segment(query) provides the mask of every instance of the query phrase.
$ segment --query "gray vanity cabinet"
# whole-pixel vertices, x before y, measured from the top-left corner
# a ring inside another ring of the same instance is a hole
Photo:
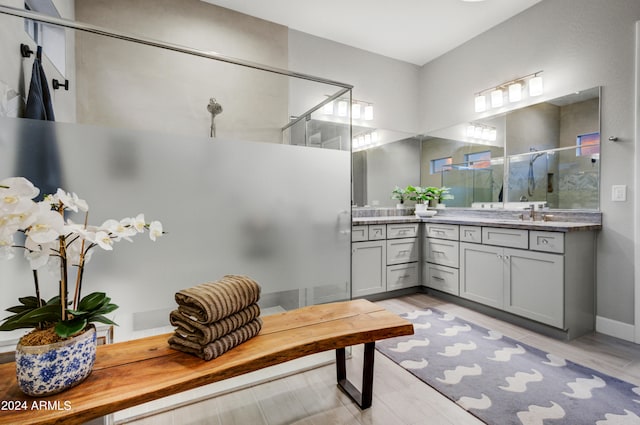
[[[461,297],[510,312],[543,323],[560,328],[564,325],[563,314],[564,296],[563,255],[553,254],[495,246],[466,243],[461,242],[461,251]]]
[[[352,297],[358,297],[375,294],[386,291],[386,277],[387,273],[386,266],[386,225],[353,226],[352,231]]]
[[[564,328],[564,256],[562,255],[514,249],[504,249],[503,260],[505,266],[504,285],[504,310],[525,317],[559,328]]]
[[[492,246],[462,242],[460,244],[460,296],[482,304],[501,309],[503,308],[504,268],[504,262],[502,258],[504,254],[504,248]]]
[[[384,240],[382,241],[376,241],[358,242],[352,244],[352,291],[353,297],[357,297],[370,295],[386,291],[386,244]]]

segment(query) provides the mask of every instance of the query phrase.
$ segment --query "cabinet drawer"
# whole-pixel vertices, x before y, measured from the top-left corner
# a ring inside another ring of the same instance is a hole
[[[423,270],[423,285],[435,289],[458,296],[459,294],[459,269],[427,263],[425,263]]]
[[[407,224],[387,224],[387,238],[389,239],[402,238],[417,237],[418,233],[418,223],[411,223]]]
[[[369,225],[368,234],[369,241],[370,240],[382,240],[386,239],[386,225],[382,224],[380,225]]]
[[[392,290],[417,286],[419,285],[418,262],[414,263],[390,266],[387,266],[387,291]]]
[[[475,243],[482,243],[482,228],[478,226],[460,226],[460,241]]]
[[[529,245],[528,240],[528,230],[502,228],[482,227],[482,241],[484,244],[491,245],[527,249]]]
[[[368,241],[368,226],[366,225],[361,225],[357,226],[352,226],[352,242]]]
[[[530,231],[529,238],[530,250],[558,253],[564,253],[564,234],[560,232],[536,231]]]
[[[387,265],[391,265],[418,261],[419,253],[418,238],[407,238],[405,239],[401,239],[387,240]]]
[[[426,259],[428,262],[451,267],[459,267],[459,241],[453,241],[430,238],[425,239],[425,247]]]
[[[459,240],[459,225],[435,224],[425,224],[425,237],[453,240]]]

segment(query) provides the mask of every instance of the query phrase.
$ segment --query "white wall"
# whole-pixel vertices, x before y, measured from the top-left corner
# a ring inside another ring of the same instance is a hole
[[[369,127],[394,130],[415,134],[419,132],[417,104],[418,98],[419,67],[415,65],[393,59],[293,30],[289,30],[289,70],[310,74],[354,85],[353,98],[374,103],[374,120],[369,122],[353,122]],[[302,109],[293,104],[293,109]]]
[[[635,211],[634,170],[634,63],[635,21],[640,20],[640,3],[636,0],[546,0],[424,66],[420,76],[420,128],[426,132],[482,117],[473,111],[473,96],[476,92],[529,73],[544,69],[545,99],[551,99],[571,92],[602,85],[602,146],[601,209],[603,213],[603,229],[598,237],[597,288],[597,316],[626,324],[634,323],[634,242],[633,231]],[[627,202],[611,203],[610,193],[612,184],[623,184],[629,187]],[[616,143],[606,141],[609,136],[617,136],[620,141]]]
[[[206,110],[210,98],[214,98],[223,106],[223,112],[216,117],[217,137],[260,141],[281,142],[281,128],[288,121],[288,77],[184,54],[84,33],[77,33],[78,72],[78,122],[168,133],[201,136],[210,135],[211,114]],[[76,17],[78,21],[170,43],[281,68],[287,67],[287,28],[279,25],[196,0],[173,1],[169,0],[83,0],[76,2]]]

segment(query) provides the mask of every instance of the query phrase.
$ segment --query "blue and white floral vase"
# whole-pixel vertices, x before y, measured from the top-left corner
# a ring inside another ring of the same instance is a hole
[[[83,333],[72,338],[51,344],[39,346],[25,346],[18,344],[16,351],[16,368],[18,385],[25,394],[32,396],[47,396],[61,392],[78,384],[88,377],[92,371],[96,356],[96,349],[97,343],[95,327],[92,326]]]

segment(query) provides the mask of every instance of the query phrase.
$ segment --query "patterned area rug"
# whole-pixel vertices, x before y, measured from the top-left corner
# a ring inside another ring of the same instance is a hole
[[[640,425],[640,388],[599,372],[545,352],[446,313],[432,308],[401,315],[414,323],[415,335],[390,339],[378,342],[375,347],[383,354],[486,423],[493,425],[584,425],[588,424],[607,425]]]

